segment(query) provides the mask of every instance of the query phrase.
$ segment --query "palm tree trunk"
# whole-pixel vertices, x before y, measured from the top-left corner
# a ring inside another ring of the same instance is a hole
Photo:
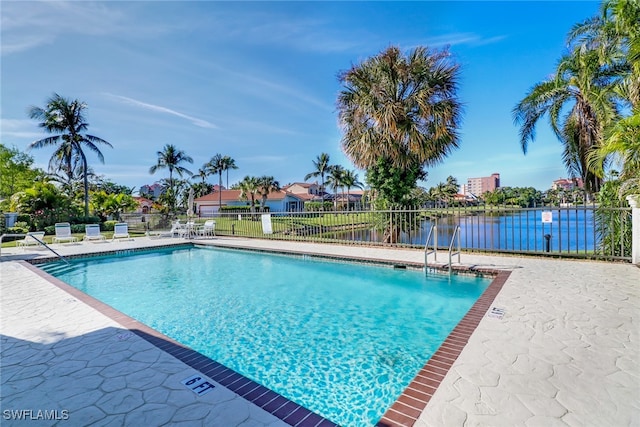
[[[88,195],[88,173],[87,169],[88,167],[86,157],[83,153],[82,158],[83,162],[84,188],[84,214],[85,218],[89,216]]]
[[[219,204],[218,211],[220,211],[221,205],[221,194],[222,188],[221,190],[222,184],[222,170],[219,170]]]

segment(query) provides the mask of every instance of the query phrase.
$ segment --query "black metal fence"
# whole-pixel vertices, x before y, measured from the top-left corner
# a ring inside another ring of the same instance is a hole
[[[461,248],[466,251],[527,254],[620,260],[630,260],[632,247],[631,238],[631,208],[603,208],[593,205],[528,208],[506,207],[475,207],[398,209],[379,211],[366,210],[353,211],[243,213],[219,213],[216,217],[216,235],[224,235],[289,240],[424,248],[427,236],[434,225],[437,231],[435,242],[440,249],[448,248],[456,227],[460,227]],[[168,229],[170,224],[153,215],[123,217],[133,229],[149,230]],[[204,222],[203,218],[195,222]]]

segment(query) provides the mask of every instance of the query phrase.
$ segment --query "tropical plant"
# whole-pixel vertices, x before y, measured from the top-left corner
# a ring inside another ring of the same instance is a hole
[[[102,222],[106,221],[107,217],[111,216],[116,220],[120,220],[120,215],[125,212],[133,210],[137,207],[137,202],[130,194],[122,193],[108,193],[103,190],[92,193],[92,211],[101,218]]]
[[[595,51],[582,51],[576,48],[572,53],[564,56],[561,60],[554,76],[541,83],[536,84],[513,110],[514,121],[520,128],[520,141],[523,152],[527,154],[528,142],[535,139],[535,126],[542,116],[548,115],[552,129],[564,146],[563,161],[571,175],[581,177],[587,190],[593,193],[599,190],[602,180],[588,166],[588,156],[602,143],[604,128],[619,119],[620,115],[615,89],[620,77],[614,70],[601,66]]]
[[[595,212],[595,222],[598,239],[599,248],[604,255],[626,257],[630,257],[632,249],[632,223],[631,212],[626,210],[616,209],[621,207],[622,203],[619,197],[621,181],[617,179],[606,180],[597,196],[598,205]]]
[[[260,184],[258,178],[250,176],[245,176],[242,181],[238,182],[238,188],[241,190],[240,197],[243,200],[250,200],[251,212],[254,213],[255,211],[255,198],[259,191]]]
[[[606,0],[602,2],[600,14],[585,21],[573,27],[569,35],[569,42],[579,46],[583,50],[595,51],[598,55],[601,64],[611,68],[615,68],[622,77],[619,82],[619,93],[622,99],[630,103],[633,109],[637,110],[640,106],[640,3],[636,0]]]
[[[39,169],[33,167],[33,157],[20,151],[16,148],[8,148],[0,143],[0,200],[2,200],[0,210],[8,210],[9,198],[15,193],[26,189],[32,186],[35,181],[43,177],[44,173]]]
[[[261,195],[261,209],[264,211],[266,205],[266,201],[269,194],[273,192],[277,192],[281,189],[278,181],[275,180],[273,176],[262,176],[257,179],[258,181],[258,189],[257,193]]]
[[[379,166],[380,159],[384,159],[390,167],[422,167],[436,164],[458,146],[457,129],[460,121],[461,107],[457,97],[458,65],[451,62],[448,50],[435,51],[424,47],[413,48],[405,57],[398,47],[392,47],[340,74],[339,78],[344,87],[338,98],[339,121],[343,131],[342,146],[344,151],[357,167],[365,169]]]
[[[326,153],[322,153],[312,162],[314,166],[314,170],[306,175],[304,179],[306,181],[312,178],[321,177],[321,185],[320,190],[322,195],[322,199],[324,203],[325,189],[325,176],[330,172],[331,168],[330,161],[330,155]],[[323,202],[321,206],[325,206]]]
[[[601,176],[606,172],[602,167],[602,159],[611,156],[615,162],[622,168],[619,177],[621,181],[620,194],[621,199],[632,192],[640,192],[640,112],[623,119],[607,130],[607,135],[603,144],[595,151],[589,157],[591,167]]]
[[[187,155],[184,151],[180,150],[173,145],[169,144],[164,146],[163,150],[157,152],[157,163],[149,169],[150,174],[154,174],[161,169],[169,169],[169,181],[168,189],[170,190],[166,195],[164,199],[169,205],[171,212],[175,212],[176,206],[176,190],[174,184],[173,174],[176,173],[181,177],[185,174],[191,176],[193,173],[180,164],[187,163],[193,163],[193,159]]]
[[[47,226],[52,225],[63,220],[68,221],[70,217],[77,216],[80,212],[79,208],[73,205],[68,197],[65,197],[55,185],[49,182],[43,181],[35,181],[31,187],[13,194],[10,200],[11,206],[11,210],[25,214],[31,215],[33,228],[37,230],[42,230]]]
[[[88,216],[89,208],[88,171],[88,163],[83,147],[92,151],[96,154],[101,163],[104,163],[104,156],[96,144],[101,144],[113,147],[110,143],[96,136],[90,135],[85,133],[88,127],[84,113],[88,105],[78,100],[72,101],[54,93],[44,108],[32,106],[29,110],[30,118],[41,121],[38,125],[46,132],[54,135],[31,143],[29,147],[38,149],[49,146],[55,146],[56,148],[51,158],[54,164],[65,165],[64,171],[70,175],[73,170],[72,163],[75,158],[79,158],[82,166],[84,186],[84,204],[85,216]]]

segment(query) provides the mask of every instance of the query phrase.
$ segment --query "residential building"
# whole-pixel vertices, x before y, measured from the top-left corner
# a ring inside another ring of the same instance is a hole
[[[286,185],[281,191],[269,193],[265,204],[270,212],[303,211],[305,201],[321,201],[323,196],[316,194],[319,192],[317,184],[297,183]],[[221,206],[246,206],[251,203],[247,200],[240,198],[241,190],[224,190],[216,191],[195,199],[196,209],[196,213],[202,217],[212,216],[217,213]],[[256,193],[255,200],[255,207],[259,207],[262,199],[260,195]]]
[[[553,181],[551,188],[553,190],[572,190],[576,188],[584,188],[584,184],[581,178],[560,178]]]
[[[480,196],[486,192],[493,191],[500,187],[500,173],[494,173],[490,176],[486,177],[468,178],[467,183],[463,189],[464,194],[467,195]]]
[[[142,196],[153,197],[151,198],[157,199],[163,192],[163,186],[156,182],[157,183],[155,183],[151,185],[144,185],[140,187],[139,194]]]
[[[137,196],[133,196],[134,200],[136,201],[138,205],[135,211],[135,213],[146,214],[150,213],[153,206],[153,201],[144,197]]]

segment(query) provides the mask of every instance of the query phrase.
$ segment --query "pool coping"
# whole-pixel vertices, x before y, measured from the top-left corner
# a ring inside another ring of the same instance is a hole
[[[56,261],[56,257],[43,257],[18,262],[45,280],[76,298],[158,348],[205,375],[247,400],[292,426],[339,426],[329,420],[190,348],[174,340],[104,303],[67,284],[35,266],[42,263]],[[491,275],[493,280],[410,383],[377,423],[377,427],[411,426],[415,423],[451,367],[458,357],[510,275],[512,271],[486,268],[457,267],[452,271],[456,274]],[[176,244],[81,254],[64,257],[69,259],[88,258],[111,255],[125,255],[137,252],[150,252],[161,249],[202,246],[276,254],[301,256],[404,268],[425,268],[424,264],[409,262],[399,262],[382,259],[348,256],[333,256],[321,253],[262,249],[231,245],[218,246],[187,242]],[[432,271],[448,271],[441,265],[427,265]]]

